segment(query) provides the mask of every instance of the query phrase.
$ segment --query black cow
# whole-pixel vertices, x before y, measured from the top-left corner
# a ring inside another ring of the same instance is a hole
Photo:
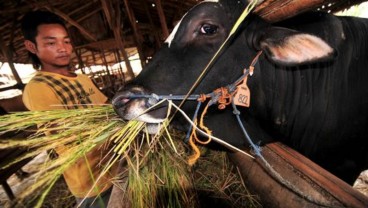
[[[257,142],[277,140],[289,145],[347,182],[352,183],[362,170],[368,167],[368,20],[350,17],[337,17],[330,14],[315,12],[300,15],[291,19],[271,25],[254,15],[249,15],[241,25],[238,31],[225,47],[223,52],[202,80],[193,93],[207,93],[217,88],[230,84],[242,75],[244,67],[248,66],[259,51],[264,51],[255,67],[253,76],[248,78],[248,85],[251,93],[250,108],[241,108],[245,126],[251,138]],[[117,93],[113,102],[119,115],[127,120],[135,118],[152,104],[152,99],[129,99],[129,95],[150,93],[161,94],[186,94],[211,58],[226,38],[234,23],[247,3],[239,1],[204,1],[194,7],[185,15],[152,61],[132,83]],[[213,130],[213,134],[239,147],[247,147],[247,143],[230,108],[221,111],[213,107],[206,116],[205,124]],[[160,122],[166,110],[158,109],[137,118],[150,123]],[[196,104],[189,101],[182,108],[188,113],[193,113]]]

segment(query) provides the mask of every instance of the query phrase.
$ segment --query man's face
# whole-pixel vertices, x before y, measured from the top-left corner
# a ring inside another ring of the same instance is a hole
[[[53,67],[60,68],[69,66],[72,52],[72,47],[70,39],[64,27],[58,24],[43,24],[37,27],[38,33],[36,37],[36,49],[35,53],[38,57],[44,67],[52,66]]]

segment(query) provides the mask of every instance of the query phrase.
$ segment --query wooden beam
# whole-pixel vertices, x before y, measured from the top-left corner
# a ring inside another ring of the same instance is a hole
[[[139,32],[137,25],[136,19],[133,11],[129,4],[128,0],[124,0],[124,4],[127,11],[128,17],[130,21],[132,28],[133,28],[134,36],[136,43],[136,44],[141,61],[142,68],[145,64],[145,60],[146,58],[144,55],[142,48],[142,38]]]
[[[124,60],[127,70],[127,74],[132,78],[134,78],[135,77],[132,67],[130,63],[129,57],[127,53],[124,48],[124,44],[123,39],[120,39],[120,41],[118,43],[120,47],[120,50],[122,53]],[[115,35],[117,38],[119,34],[115,34]]]
[[[49,5],[56,6],[57,6],[65,4],[65,2],[61,1],[57,0],[59,1],[54,1],[36,2],[26,2],[29,4],[21,6],[17,6],[16,8],[8,8],[0,10],[0,14],[5,15],[7,15],[15,13],[20,13],[20,14],[28,12],[30,10],[30,6],[31,8],[42,7]],[[66,0],[69,1],[71,0]]]
[[[93,2],[95,1],[91,1],[87,3],[82,6],[77,8],[77,9],[74,10],[67,14],[70,16],[76,13],[85,12],[84,9],[86,9],[95,3]],[[97,8],[98,10],[101,8]]]
[[[93,11],[89,12],[83,16],[77,19],[77,22],[80,22],[89,17],[97,13],[102,9],[98,7],[99,8],[94,9]]]
[[[155,26],[153,21],[152,16],[149,10],[149,8],[145,0],[143,1],[141,0],[141,4],[145,5],[144,6],[145,12],[147,17],[149,21],[151,31],[153,32],[155,39],[156,48],[160,48],[161,46],[161,39],[158,33],[155,29]]]
[[[75,21],[66,14],[61,11],[50,6],[45,6],[43,7],[50,11],[56,14],[62,18],[70,24],[76,27],[81,33],[84,36],[89,40],[92,41],[97,41],[97,39],[94,35],[89,32],[77,22]]]
[[[111,29],[113,29],[115,24],[114,23],[114,18],[112,17],[115,17],[111,3],[111,0],[101,0],[101,4],[107,21],[110,28]]]
[[[127,67],[127,73],[130,77],[134,78],[135,76],[128,56],[125,50],[125,48],[123,38],[121,35],[121,26],[120,28],[121,22],[121,17],[120,19],[121,13],[120,8],[119,1],[116,1],[117,5],[115,5],[116,11],[116,15],[120,18],[116,18],[116,24],[114,30],[114,35],[115,39],[118,44],[119,48],[123,55],[126,67]]]
[[[167,26],[167,24],[164,12],[162,7],[161,0],[155,0],[156,4],[157,11],[159,16],[160,21],[163,34],[163,38],[165,39],[169,36],[169,32]]]
[[[81,68],[82,73],[85,74],[84,68],[85,66],[83,61],[82,58],[81,54],[79,50],[75,50],[75,53],[78,61],[79,67],[80,70]]]
[[[133,70],[130,64],[129,58],[128,55],[124,56],[124,54],[126,54],[124,43],[122,39],[121,32],[121,26],[120,28],[121,22],[121,18],[120,5],[119,1],[112,2],[111,0],[101,0],[102,5],[105,16],[110,28],[113,32],[114,36],[114,42],[115,47],[122,51],[127,69],[127,71],[128,75],[134,78],[134,75]]]

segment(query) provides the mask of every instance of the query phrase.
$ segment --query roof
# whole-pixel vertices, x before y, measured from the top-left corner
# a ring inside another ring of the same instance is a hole
[[[20,28],[20,20],[26,12],[33,10],[51,10],[66,20],[75,48],[75,53],[73,57],[73,63],[89,66],[97,64],[116,63],[138,52],[144,60],[152,56],[184,13],[191,7],[202,0],[59,0],[55,1],[43,0],[20,0],[16,1],[0,1],[0,31],[2,35],[0,39],[0,62],[7,62],[9,59],[16,63],[30,63],[27,53],[23,45],[23,40]],[[312,10],[326,4],[325,10],[336,11],[364,1],[362,0],[280,0],[266,0],[255,10],[260,14],[271,21],[276,21],[306,10]]]

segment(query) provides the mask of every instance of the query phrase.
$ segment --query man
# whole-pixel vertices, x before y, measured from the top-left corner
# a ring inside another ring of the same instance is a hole
[[[109,99],[99,91],[99,90],[87,76],[74,73],[71,69],[71,62],[72,44],[65,25],[62,19],[53,13],[42,11],[35,11],[25,15],[22,21],[22,31],[25,39],[24,44],[30,55],[33,63],[34,69],[39,70],[26,86],[23,93],[23,102],[28,109],[33,111],[40,110],[68,109],[92,107],[93,104],[105,104]],[[98,177],[103,168],[101,165],[101,159],[105,155],[103,148],[99,146],[86,155],[87,159],[81,158],[67,170],[63,174],[70,191],[77,199],[78,205],[83,201],[80,207],[102,207],[107,206],[112,187],[111,179],[116,175],[116,166],[98,180],[96,186],[93,186],[94,182]],[[60,157],[63,153],[62,148],[56,150]],[[89,173],[92,169],[93,176]]]

